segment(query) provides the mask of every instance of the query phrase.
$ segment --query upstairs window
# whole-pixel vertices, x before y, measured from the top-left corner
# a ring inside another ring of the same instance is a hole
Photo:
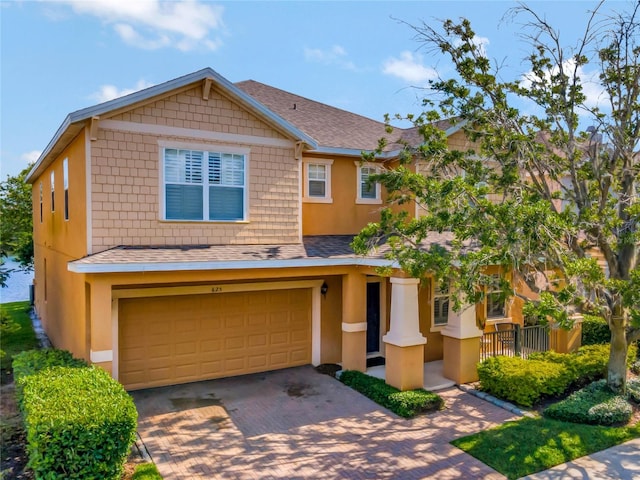
[[[501,279],[500,274],[491,274],[491,283],[487,288],[486,299],[487,318],[504,318],[506,314],[505,302],[503,297],[503,293],[500,285]]]
[[[305,202],[326,203],[332,203],[331,192],[331,172],[332,160],[318,159],[303,162],[304,176],[304,191],[303,198]]]
[[[309,164],[308,167],[308,195],[311,197],[319,197],[323,198],[326,197],[327,187],[327,167],[324,165]]]
[[[450,285],[448,281],[444,285],[440,282],[437,282],[434,278],[433,299],[433,327],[445,326],[448,322],[448,316],[450,300]]]
[[[370,177],[376,174],[380,173],[380,167],[374,164],[363,163],[355,162],[358,169],[357,182],[357,196],[356,203],[372,203],[377,204],[381,203],[381,191],[379,183],[370,181]]]
[[[39,211],[40,223],[44,222],[43,221],[43,184],[44,183],[40,182],[39,187]]]
[[[68,165],[68,159],[65,158],[63,161],[63,177],[64,199],[64,219],[69,221],[69,201],[68,192],[69,188]]]
[[[51,195],[51,212],[55,212],[55,172],[51,171],[50,177]]]
[[[164,152],[164,180],[165,220],[217,221],[241,221],[246,219],[246,158],[244,154],[214,152],[166,148]]]

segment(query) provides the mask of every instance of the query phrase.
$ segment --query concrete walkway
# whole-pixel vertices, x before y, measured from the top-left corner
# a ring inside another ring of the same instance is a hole
[[[317,373],[312,367],[302,367],[267,373],[132,392],[139,412],[139,433],[164,479],[222,478],[247,479],[303,478],[396,479],[436,478],[441,479],[500,479],[504,477],[474,458],[449,444],[453,439],[496,426],[515,417],[506,411],[453,387],[439,392],[448,407],[443,411],[409,420],[399,418],[331,377]]]
[[[640,479],[640,438],[622,444],[557,466],[551,469],[525,477],[526,480],[594,480],[627,480]]]

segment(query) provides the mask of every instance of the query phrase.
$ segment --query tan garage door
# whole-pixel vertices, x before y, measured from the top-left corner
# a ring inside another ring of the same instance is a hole
[[[129,389],[166,385],[258,372],[311,363],[311,289],[300,289],[125,299],[119,300],[119,380]]]

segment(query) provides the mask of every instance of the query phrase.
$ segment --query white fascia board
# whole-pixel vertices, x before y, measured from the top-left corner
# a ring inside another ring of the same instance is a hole
[[[397,263],[382,259],[350,258],[343,259],[315,259],[293,260],[267,260],[212,262],[164,262],[130,263],[79,264],[72,262],[68,262],[68,271],[76,273],[124,273],[147,272],[187,271],[208,270],[233,270],[310,267],[349,266],[389,267],[398,268]]]
[[[331,155],[345,156],[349,156],[361,158],[363,153],[371,153],[371,150],[355,149],[335,147],[330,147],[320,146],[309,153],[315,153]],[[381,154],[377,154],[375,157],[379,159],[386,160],[391,158],[395,158],[399,154],[400,150],[393,150],[395,151],[384,152]]]
[[[60,126],[39,157],[27,175],[25,179],[25,183],[30,183],[31,180],[34,180],[34,175],[40,167],[44,160],[48,155],[54,147],[60,138],[69,127],[72,122],[69,114],[67,116]]]
[[[456,133],[457,132],[468,123],[468,120],[464,120],[448,128],[445,132],[446,137],[448,137]]]

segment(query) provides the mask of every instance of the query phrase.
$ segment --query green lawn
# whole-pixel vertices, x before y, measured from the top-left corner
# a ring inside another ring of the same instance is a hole
[[[452,441],[453,444],[509,478],[516,479],[616,445],[640,436],[640,422],[630,427],[608,427],[569,423],[546,419],[542,418],[525,418],[504,424],[498,427]]]
[[[0,349],[6,353],[0,361],[0,367],[2,370],[2,378],[3,384],[6,377],[6,371],[11,369],[12,359],[14,355],[23,351],[38,348],[38,341],[34,332],[29,314],[30,306],[27,300],[22,302],[16,302],[0,304],[0,309],[12,318],[21,328],[14,332],[4,334],[0,336]]]

